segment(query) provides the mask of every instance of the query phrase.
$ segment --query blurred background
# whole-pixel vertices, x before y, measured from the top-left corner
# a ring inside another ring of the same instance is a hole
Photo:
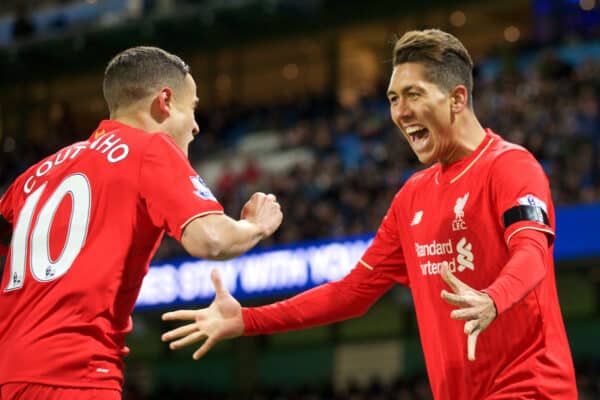
[[[109,59],[124,48],[142,44],[160,46],[183,57],[190,65],[198,86],[200,106],[196,116],[202,131],[190,148],[192,163],[231,215],[237,215],[249,195],[256,190],[276,193],[284,210],[284,224],[263,249],[297,249],[298,243],[330,243],[350,237],[368,238],[377,228],[395,193],[409,176],[421,167],[391,122],[385,93],[391,66],[391,45],[394,35],[410,29],[437,27],[451,32],[464,42],[476,63],[474,97],[475,110],[483,124],[509,140],[524,145],[538,158],[548,175],[559,214],[557,246],[562,245],[557,267],[559,294],[574,358],[581,399],[600,399],[600,239],[595,228],[600,219],[600,5],[594,0],[506,0],[499,2],[424,0],[418,2],[303,0],[1,0],[0,15],[0,194],[27,167],[71,142],[86,139],[100,120],[109,117],[101,93],[103,70]],[[149,301],[136,309],[127,365],[125,399],[354,399],[431,399],[410,294],[405,288],[394,288],[362,318],[301,332],[236,340],[218,345],[203,361],[193,363],[190,351],[170,352],[159,336],[172,326],[160,322],[160,312],[182,305],[205,306],[210,296],[187,296],[184,301]],[[175,271],[188,261],[178,243],[165,238],[155,258],[154,272],[166,265]],[[299,290],[290,288],[244,296],[243,305],[263,304]],[[351,269],[359,255],[345,265]]]

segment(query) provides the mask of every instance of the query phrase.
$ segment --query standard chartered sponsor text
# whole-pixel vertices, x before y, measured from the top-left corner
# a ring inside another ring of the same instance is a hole
[[[438,242],[435,240],[429,244],[423,244],[415,243],[416,251],[419,257],[438,255],[453,254],[453,248],[451,238],[446,242]]]
[[[451,238],[446,241],[439,241],[435,240],[428,244],[420,244],[415,242],[415,248],[417,256],[420,259],[427,257],[451,255],[451,258],[444,260],[434,260],[428,259],[419,263],[423,275],[433,275],[440,274],[443,266],[446,265],[451,272],[461,272],[468,269],[474,270],[472,247],[470,243],[469,244],[464,237],[454,246]],[[452,256],[458,252],[458,257]]]

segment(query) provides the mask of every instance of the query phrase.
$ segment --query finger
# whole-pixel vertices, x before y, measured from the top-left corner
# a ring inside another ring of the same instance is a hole
[[[252,199],[258,204],[262,203],[266,197],[266,194],[262,192],[256,192],[252,195]]]
[[[467,321],[464,326],[464,333],[468,335],[470,335],[476,330],[478,330],[479,326],[479,320],[469,320],[471,321]]]
[[[480,330],[476,328],[467,338],[467,344],[468,360],[470,361],[475,361],[476,345],[478,336],[480,332]]]
[[[214,338],[210,337],[205,341],[199,349],[194,352],[193,357],[194,360],[198,360],[204,356],[217,342]]]
[[[194,323],[186,325],[185,325],[165,333],[161,336],[162,341],[168,341],[179,338],[180,337],[185,336],[197,330],[197,325]]]
[[[479,315],[480,311],[476,308],[470,307],[472,308],[465,308],[452,311],[450,315],[452,319],[461,320],[475,320],[479,318]]]
[[[226,295],[228,292],[224,287],[221,280],[220,275],[217,269],[213,268],[211,272],[211,279],[215,288],[215,292],[217,296],[222,295]]]
[[[196,316],[196,310],[179,310],[175,311],[169,312],[162,314],[162,320],[194,320]]]
[[[201,340],[205,338],[206,336],[204,332],[196,331],[187,336],[184,337],[178,340],[171,342],[169,347],[173,350],[178,349],[184,347]]]
[[[449,266],[443,263],[441,271],[441,275],[443,279],[450,287],[456,294],[460,292],[471,288],[456,277],[450,270]]]
[[[469,303],[467,303],[464,297],[458,294],[447,292],[449,291],[443,290],[441,292],[441,296],[443,300],[450,304],[455,306],[462,307],[469,306]]]
[[[269,193],[267,196],[267,199],[272,200],[274,202],[276,202],[276,196],[273,194]]]
[[[442,266],[441,270],[441,274],[442,278],[450,287],[454,292],[458,292],[459,290],[457,285],[456,284],[455,279],[456,279],[452,272],[450,271],[449,266],[444,263]]]

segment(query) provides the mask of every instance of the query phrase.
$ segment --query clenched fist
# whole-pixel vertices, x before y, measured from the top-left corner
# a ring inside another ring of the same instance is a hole
[[[267,194],[260,192],[256,192],[249,199],[244,206],[241,212],[241,218],[253,223],[257,225],[265,237],[269,236],[279,227],[282,222],[283,216],[280,205],[277,201],[275,195],[271,194]]]

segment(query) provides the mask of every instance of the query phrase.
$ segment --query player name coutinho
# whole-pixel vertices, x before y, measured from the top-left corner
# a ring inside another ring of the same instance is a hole
[[[63,163],[68,160],[73,160],[84,150],[93,150],[101,153],[106,156],[106,160],[110,163],[117,163],[127,158],[129,151],[129,146],[125,143],[121,143],[121,138],[115,136],[112,132],[99,137],[92,142],[78,142],[59,151],[51,158],[46,160],[40,164],[32,175],[28,177],[23,187],[24,193],[30,194],[36,186],[38,179],[43,177],[47,174],[55,167]]]
[[[453,249],[452,240],[450,239],[446,242],[438,242],[435,240],[428,244],[420,244],[415,242],[415,247],[418,258],[420,257],[439,255],[453,254]]]

